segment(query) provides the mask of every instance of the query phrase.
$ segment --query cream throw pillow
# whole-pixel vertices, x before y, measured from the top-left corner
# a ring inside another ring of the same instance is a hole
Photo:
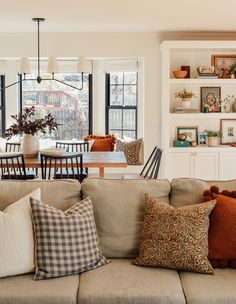
[[[41,192],[40,187],[29,194],[22,198],[16,202],[8,206],[4,211],[0,211],[0,277],[4,277],[8,276],[15,275],[32,272],[34,271],[34,236],[32,222],[30,201],[30,197],[40,200],[41,198]]]

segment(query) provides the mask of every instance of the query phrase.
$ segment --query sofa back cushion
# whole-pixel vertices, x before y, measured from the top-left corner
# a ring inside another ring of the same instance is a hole
[[[144,214],[144,204],[145,192],[155,197],[162,198],[163,201],[169,202],[168,198],[170,189],[170,183],[166,180],[120,180],[89,178],[82,183],[82,194],[83,198],[90,196],[94,206],[94,213],[101,249],[105,256],[111,258],[132,258],[138,255],[139,242],[143,226]]]
[[[179,179],[173,179],[171,183],[171,185],[170,204],[175,207],[180,207],[194,204],[203,202],[202,201],[202,199],[203,191],[209,188],[210,186],[215,185],[219,187],[221,191],[225,189],[227,189],[231,191],[236,189],[236,180],[222,181],[206,181],[198,179],[186,178],[181,178]]]
[[[41,188],[41,197],[44,202],[59,209],[64,210],[70,208],[74,204],[81,200],[80,194],[81,186],[78,181],[70,180],[50,181],[36,180],[34,181],[0,181],[0,210],[4,210],[7,206],[18,200],[29,193],[38,188]]]

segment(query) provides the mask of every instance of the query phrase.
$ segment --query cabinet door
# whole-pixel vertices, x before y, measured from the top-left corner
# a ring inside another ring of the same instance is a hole
[[[220,153],[219,166],[219,179],[222,180],[236,179],[236,150],[233,154],[233,152],[228,152]]]
[[[217,180],[218,178],[218,167],[219,169],[218,162],[218,153],[208,153],[200,152],[198,153],[192,153],[192,154],[194,158],[194,167],[193,172],[195,173],[192,175],[196,178],[207,180]]]
[[[167,178],[171,179],[175,178],[188,177],[192,177],[192,166],[193,168],[192,159],[191,153],[169,153],[168,157],[167,158],[167,170],[168,174]]]

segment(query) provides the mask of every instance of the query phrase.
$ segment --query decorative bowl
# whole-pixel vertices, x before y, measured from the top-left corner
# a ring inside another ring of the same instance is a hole
[[[58,156],[59,156],[65,153],[66,151],[66,149],[62,148],[46,148],[48,149],[43,149],[39,151],[45,155]]]
[[[177,78],[183,78],[187,75],[187,71],[183,71],[179,70],[180,71],[173,71],[173,73],[176,79]]]

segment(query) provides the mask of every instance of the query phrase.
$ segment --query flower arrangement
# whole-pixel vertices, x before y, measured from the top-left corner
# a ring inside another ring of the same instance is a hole
[[[175,97],[183,99],[189,99],[195,97],[195,94],[193,92],[189,91],[185,90],[187,89],[182,89],[184,90],[175,93]]]
[[[33,135],[40,133],[45,134],[48,132],[50,133],[55,130],[58,129],[59,124],[55,121],[55,119],[51,113],[50,113],[46,115],[42,118],[38,118],[36,114],[36,110],[34,106],[27,108],[25,108],[22,114],[12,115],[11,116],[16,122],[11,125],[5,132],[5,137],[9,140],[12,136],[17,135],[23,132],[23,133]]]

